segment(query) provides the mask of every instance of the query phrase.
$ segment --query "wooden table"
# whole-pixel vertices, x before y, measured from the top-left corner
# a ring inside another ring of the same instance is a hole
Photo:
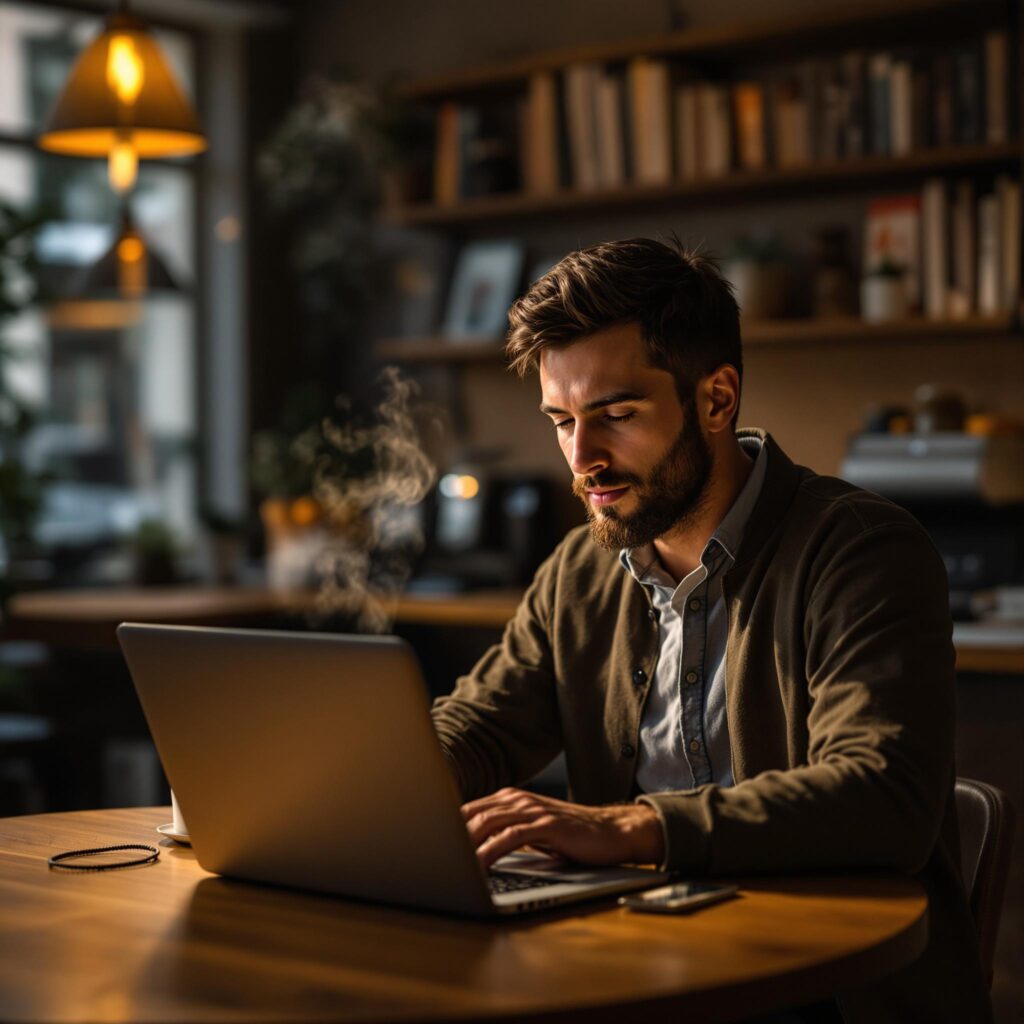
[[[254,627],[271,625],[283,616],[312,615],[314,620],[318,608],[316,596],[309,592],[279,593],[264,587],[218,587],[178,586],[172,587],[57,590],[18,594],[9,601],[3,632],[8,638],[38,640],[57,647],[117,650],[115,627],[125,620],[187,625]],[[454,594],[406,594],[394,601],[394,621],[427,625],[502,628],[515,611],[523,592],[519,589],[509,588]],[[998,645],[976,643],[957,641],[957,669],[963,672],[1024,674],[1024,645],[1017,640]]]
[[[927,941],[926,896],[914,879],[883,874],[741,880],[741,897],[686,916],[636,915],[605,902],[567,912],[499,923],[461,920],[227,881],[201,871],[190,850],[160,839],[161,857],[156,865],[109,873],[75,874],[47,870],[46,857],[61,850],[117,843],[158,841],[153,827],[170,819],[168,807],[42,815],[0,821],[0,1021],[428,1021],[535,1017],[550,1021],[725,1021],[817,998],[882,977],[917,958]]]
[[[123,620],[183,625],[254,627],[269,625],[286,616],[309,616],[314,628],[317,615],[323,611],[314,592],[277,592],[264,587],[222,587],[178,586],[170,587],[105,588],[30,592],[14,595],[8,603],[4,635],[12,639],[37,640],[54,646],[117,650],[116,628]],[[505,588],[462,594],[407,594],[396,600],[392,611],[397,622],[501,628],[514,613],[523,591]]]

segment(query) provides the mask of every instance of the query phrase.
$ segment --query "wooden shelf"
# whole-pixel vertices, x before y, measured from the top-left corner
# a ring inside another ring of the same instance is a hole
[[[973,316],[962,320],[934,321],[921,317],[876,324],[867,323],[855,317],[820,319],[811,318],[756,321],[741,325],[744,346],[790,346],[879,342],[950,341],[969,339],[1022,339],[1008,316],[991,317]],[[403,363],[487,363],[504,361],[504,341],[498,337],[456,341],[437,336],[419,338],[386,339],[375,342],[374,353],[378,359]]]
[[[847,46],[859,45],[862,35],[884,25],[890,33],[906,30],[914,38],[920,37],[922,15],[930,15],[935,35],[947,37],[962,31],[978,31],[986,17],[999,17],[1003,5],[991,0],[863,0],[853,3],[821,5],[811,20],[804,14],[754,19],[619,41],[565,48],[416,80],[399,89],[404,97],[434,100],[515,86],[537,71],[559,70],[572,63],[590,61],[608,64],[625,61],[638,55],[689,58],[729,57],[770,48],[775,55],[794,44],[804,46],[825,40]]]
[[[1019,143],[934,148],[902,157],[875,156],[809,164],[798,168],[734,171],[721,177],[656,185],[631,184],[617,189],[587,192],[576,189],[564,189],[549,195],[511,193],[461,200],[453,204],[417,203],[383,209],[382,217],[385,222],[405,226],[454,226],[471,223],[544,216],[554,213],[594,213],[668,204],[682,206],[720,201],[731,203],[755,203],[808,188],[863,191],[874,184],[889,186],[900,178],[920,178],[962,170],[976,170],[1014,166],[1022,157]]]

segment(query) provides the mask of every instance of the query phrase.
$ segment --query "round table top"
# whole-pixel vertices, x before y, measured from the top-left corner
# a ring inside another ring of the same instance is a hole
[[[154,828],[170,820],[169,807],[37,815],[0,821],[0,1021],[435,1021],[537,1016],[550,1020],[625,1019],[719,1021],[814,1000],[882,977],[917,958],[927,939],[927,898],[917,881],[893,874],[742,878],[739,897],[681,917],[632,913],[606,901],[543,915],[498,921],[464,920],[225,880],[202,871],[191,850],[156,836]],[[132,842],[158,844],[162,855],[154,865],[101,873],[50,871],[46,859],[59,851]]]

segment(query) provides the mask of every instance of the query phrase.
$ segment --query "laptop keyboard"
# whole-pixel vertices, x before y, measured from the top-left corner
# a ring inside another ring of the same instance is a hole
[[[493,871],[488,874],[488,882],[491,893],[495,895],[547,886],[558,883],[556,878],[522,875],[509,872]]]

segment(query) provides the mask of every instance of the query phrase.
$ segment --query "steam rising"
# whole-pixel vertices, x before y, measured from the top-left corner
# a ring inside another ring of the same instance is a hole
[[[413,560],[424,544],[422,524],[417,508],[434,484],[437,470],[421,446],[414,416],[413,400],[419,390],[415,382],[403,378],[396,367],[387,367],[380,376],[386,395],[375,411],[376,421],[369,425],[343,424],[328,418],[322,423],[323,439],[328,449],[315,461],[313,494],[323,508],[331,528],[328,541],[315,566],[320,583],[316,609],[323,614],[343,613],[354,617],[361,631],[382,633],[390,628],[396,601],[411,574]],[[373,454],[367,474],[347,479],[334,468],[368,451]]]

